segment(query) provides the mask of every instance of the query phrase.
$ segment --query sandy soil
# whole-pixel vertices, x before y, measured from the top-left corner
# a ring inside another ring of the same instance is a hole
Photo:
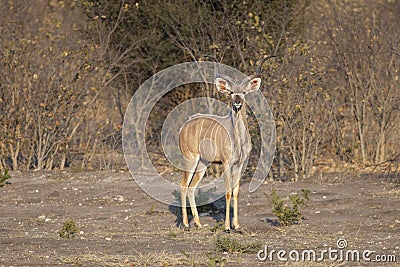
[[[218,201],[212,211],[204,213],[201,219],[205,227],[201,229],[192,228],[188,231],[178,228],[179,212],[174,208],[159,202],[142,192],[127,172],[13,172],[10,184],[0,188],[0,266],[51,266],[55,265],[72,266],[214,266],[213,260],[226,261],[225,266],[275,266],[279,265],[294,266],[400,266],[400,185],[374,175],[331,174],[313,177],[299,182],[268,182],[253,194],[245,192],[246,181],[240,196],[240,222],[243,228],[242,233],[224,233],[218,222],[224,218],[224,201]],[[371,261],[331,261],[326,253],[322,262],[295,262],[286,254],[287,262],[279,261],[276,253],[264,261],[257,259],[257,251],[266,245],[269,250],[295,250],[300,253],[305,250],[314,250],[319,253],[324,250],[337,249],[338,239],[345,239],[348,245],[341,251],[357,250],[361,253],[367,250],[375,251],[370,257]],[[263,192],[270,192],[272,186],[276,188],[279,195],[287,196],[304,188],[311,190],[309,206],[304,210],[304,219],[301,224],[283,228],[276,226],[276,218],[272,212],[272,207]],[[218,240],[232,240],[244,246],[257,244],[256,250],[235,252],[219,250],[217,246]],[[64,223],[71,219],[80,230],[73,238],[60,238],[59,233]],[[397,262],[377,262],[377,256],[388,261],[394,261],[394,256]],[[172,174],[174,179],[178,179],[179,174]]]

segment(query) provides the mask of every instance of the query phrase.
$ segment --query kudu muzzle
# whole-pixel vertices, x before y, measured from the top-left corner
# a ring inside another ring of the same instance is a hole
[[[232,105],[233,109],[236,113],[240,111],[243,105],[243,103],[244,99],[239,95],[235,94],[232,97]]]

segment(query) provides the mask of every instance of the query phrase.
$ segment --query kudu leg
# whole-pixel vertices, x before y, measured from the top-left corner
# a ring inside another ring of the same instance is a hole
[[[188,186],[189,176],[193,175],[192,173],[188,172],[185,171],[181,180],[180,187],[181,200],[182,214],[182,223],[184,228],[188,228],[189,226],[187,212],[186,208],[187,204],[186,201]]]
[[[233,205],[234,205],[233,209],[234,215],[233,213],[232,223],[235,230],[237,230],[240,228],[238,220],[238,197],[239,193],[240,181],[242,170],[242,168],[243,164],[241,164],[237,169],[234,165],[232,173],[233,177]]]
[[[189,184],[190,184],[197,165],[199,163],[196,161],[187,161],[185,166],[186,170],[184,171],[183,176],[180,183],[181,204],[182,210],[182,223],[184,228],[188,228],[189,226],[188,218],[187,213],[187,208],[186,210],[187,205],[186,201]]]
[[[239,182],[237,182],[234,187],[233,189],[233,193],[234,209],[233,219],[233,223],[232,223],[235,230],[238,230],[240,227],[238,221],[238,202],[239,186]]]
[[[199,228],[202,228],[199,217],[196,205],[195,198],[195,191],[197,186],[205,174],[206,169],[205,167],[195,172],[192,180],[189,186],[189,190],[188,195],[190,204],[195,226]],[[201,165],[199,162],[199,166]]]
[[[230,203],[232,194],[231,177],[231,172],[229,166],[228,168],[224,168],[225,170],[224,174],[226,193],[226,207],[225,226],[225,231],[230,231]]]

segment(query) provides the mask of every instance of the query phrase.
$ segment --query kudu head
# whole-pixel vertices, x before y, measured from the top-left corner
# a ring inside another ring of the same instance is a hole
[[[232,108],[235,113],[238,113],[244,105],[245,101],[244,95],[251,92],[255,91],[259,89],[261,84],[261,71],[263,63],[267,60],[276,56],[269,56],[261,60],[256,70],[256,74],[251,76],[247,77],[239,83],[235,83],[231,78],[225,75],[219,73],[218,66],[217,68],[217,72],[215,84],[216,83],[217,90],[223,93],[231,95],[232,104]]]

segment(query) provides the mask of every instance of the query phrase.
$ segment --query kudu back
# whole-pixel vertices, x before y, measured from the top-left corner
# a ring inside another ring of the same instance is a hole
[[[247,125],[245,94],[250,93],[259,89],[261,84],[261,69],[263,62],[275,56],[270,56],[261,60],[256,70],[256,74],[246,78],[239,83],[235,83],[230,77],[219,74],[218,67],[215,82],[218,91],[231,96],[231,110],[229,114],[223,117],[209,114],[198,114],[191,116],[187,122],[183,125],[179,132],[179,146],[185,162],[185,169],[180,184],[183,227],[188,228],[189,224],[186,208],[186,199],[188,195],[190,205],[195,226],[202,228],[197,210],[195,200],[195,189],[203,177],[207,167],[211,163],[220,163],[223,165],[226,194],[226,207],[225,230],[228,231],[231,229],[230,220],[230,201],[233,193],[234,205],[234,211],[232,221],[233,227],[235,230],[239,229],[238,216],[238,195],[242,170],[247,162],[251,149],[251,140]]]

